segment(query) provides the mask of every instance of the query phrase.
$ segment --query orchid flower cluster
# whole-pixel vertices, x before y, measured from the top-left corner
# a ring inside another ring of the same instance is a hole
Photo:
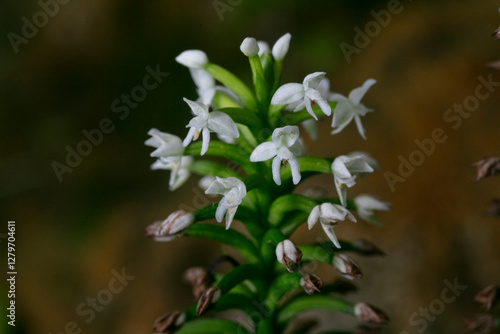
[[[337,278],[360,279],[363,275],[360,265],[344,252],[352,252],[364,255],[383,255],[375,245],[366,240],[343,241],[337,238],[334,229],[343,221],[356,222],[355,211],[360,218],[372,223],[379,223],[374,217],[376,211],[389,210],[390,204],[370,195],[361,195],[348,200],[347,189],[355,185],[359,178],[379,168],[377,162],[365,152],[354,152],[332,158],[306,156],[301,131],[307,132],[313,141],[317,135],[316,122],[323,118],[330,118],[333,135],[338,134],[354,120],[360,135],[366,138],[361,118],[372,110],[361,104],[361,99],[375,82],[372,78],[346,96],[331,92],[325,71],[308,74],[301,83],[280,84],[284,58],[288,51],[291,35],[286,33],[270,48],[267,43],[251,38],[245,38],[239,49],[249,60],[254,90],[224,68],[211,62],[202,50],[186,50],[175,59],[188,68],[196,86],[197,99],[184,99],[193,116],[187,125],[188,130],[185,139],[154,129],[149,131],[150,138],[144,143],[154,148],[151,156],[157,159],[150,168],[170,170],[169,190],[178,189],[193,173],[202,176],[198,185],[209,195],[221,197],[217,204],[210,204],[193,212],[177,211],[146,228],[146,235],[157,241],[169,241],[182,236],[207,238],[235,248],[236,256],[224,255],[206,268],[191,268],[185,274],[185,280],[192,285],[196,303],[185,311],[173,311],[157,319],[153,330],[159,333],[282,333],[297,315],[310,310],[324,309],[356,316],[364,328],[383,325],[389,320],[383,311],[367,303],[352,303],[338,296],[356,288],[346,282],[325,282],[308,268],[307,264],[314,261],[324,263],[336,269]],[[331,188],[339,197],[332,198],[318,194],[308,196],[297,193],[296,187],[308,178],[320,174],[331,174]],[[309,230],[319,223],[330,241],[299,245],[290,240],[295,231],[306,222]],[[231,321],[202,315],[235,308],[247,314],[246,320]],[[214,272],[223,261],[231,264],[233,269],[226,273]],[[204,222],[214,218],[219,223],[225,222],[225,226]],[[241,228],[234,229],[235,221],[241,222]]]

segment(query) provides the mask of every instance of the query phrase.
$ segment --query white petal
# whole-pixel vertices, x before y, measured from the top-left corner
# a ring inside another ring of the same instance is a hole
[[[252,153],[250,157],[250,161],[253,162],[264,161],[268,160],[272,158],[277,154],[277,150],[276,145],[272,142],[264,142],[256,147]]]
[[[348,97],[355,105],[359,104],[362,98],[366,93],[370,87],[376,83],[376,80],[372,79],[369,79],[365,81],[361,87],[356,88],[351,91]]]
[[[190,71],[192,78],[194,82],[197,87],[203,90],[214,87],[215,85],[215,80],[206,70],[202,69],[197,69],[191,68]]]
[[[183,142],[183,146],[185,147],[189,145],[191,142],[193,138],[195,131],[196,133],[196,128],[192,127],[191,127],[186,137]]]
[[[208,125],[209,129],[221,135],[234,138],[239,138],[239,132],[235,123],[231,118],[231,117],[224,113],[219,111],[214,111],[208,114]]]
[[[190,107],[193,113],[198,116],[203,116],[205,119],[208,115],[208,108],[205,104],[187,99],[188,98],[183,98],[183,99]]]
[[[302,84],[296,83],[288,83],[278,88],[273,97],[271,101],[271,105],[286,105],[295,102],[304,98],[304,89]]]
[[[226,230],[229,229],[234,217],[236,213],[237,207],[233,207],[235,208],[229,208],[226,214]]]
[[[352,109],[352,107],[348,101],[339,101],[336,106],[333,113],[332,123],[332,127],[337,129],[333,130],[337,133],[344,129],[352,120],[355,114]]]
[[[320,82],[316,88],[316,90],[318,90],[323,98],[328,98],[330,94],[330,83],[329,79],[325,77]]]
[[[216,212],[215,219],[216,217],[217,222],[221,223],[227,210],[229,206],[225,198],[222,198],[217,207]]]
[[[272,138],[272,142],[277,146],[282,146],[290,147],[296,142],[300,135],[299,128],[296,126],[292,126],[288,125],[290,126],[280,127],[282,128],[277,128],[273,131]]]
[[[277,259],[279,263],[284,264],[284,247],[283,242],[279,242],[277,246],[275,251]]]
[[[317,205],[312,210],[308,218],[307,225],[308,223],[308,228],[311,229],[317,222],[320,216],[320,207],[321,206]]]
[[[282,163],[280,158],[276,156],[273,160],[272,163],[272,171],[273,179],[277,185],[281,185],[281,180],[280,173],[281,163]]]
[[[316,88],[320,83],[322,81],[326,74],[326,72],[315,72],[306,76],[303,81],[303,85],[305,90],[309,88],[316,89]]]
[[[210,136],[210,132],[208,128],[203,128],[202,133],[202,148],[200,154],[201,155],[203,156],[207,151],[209,147]]]
[[[288,32],[286,34],[280,37],[273,46],[272,50],[272,54],[275,60],[282,60],[286,55],[288,51],[290,42],[291,36]]]
[[[358,131],[360,134],[362,138],[366,140],[365,131],[361,122],[361,120],[359,116],[356,116],[354,117],[355,121]]]
[[[322,225],[324,231],[335,246],[340,249],[341,247],[339,242],[334,232],[334,227],[325,225]]]
[[[186,50],[177,56],[175,59],[177,62],[189,68],[202,68],[208,63],[208,59],[206,55],[203,51],[199,50]]]
[[[299,183],[301,179],[300,168],[300,166],[296,157],[292,157],[294,158],[288,160],[288,163],[290,166],[291,171],[292,175],[293,182],[295,185]]]
[[[345,156],[340,156],[336,158],[335,158],[331,166],[332,172],[335,176],[341,179],[346,179],[352,177],[352,175],[350,171],[347,167],[345,161],[349,159],[349,157]]]
[[[318,99],[315,101],[318,105],[325,115],[330,116],[331,114],[331,107],[327,102],[325,99],[321,98],[322,99]]]
[[[249,57],[253,57],[259,54],[259,47],[257,42],[256,39],[251,37],[246,37],[248,38],[245,38],[240,46],[240,49],[245,56]]]
[[[313,110],[309,98],[306,97],[304,100],[305,105],[306,109],[311,116],[316,120],[318,120],[318,119]]]

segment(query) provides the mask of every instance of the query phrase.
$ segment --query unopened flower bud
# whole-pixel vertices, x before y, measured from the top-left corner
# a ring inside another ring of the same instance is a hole
[[[245,56],[249,57],[253,57],[258,55],[259,51],[259,47],[257,42],[255,38],[250,37],[246,37],[248,38],[245,38],[240,46],[240,49]]]
[[[212,274],[211,275],[208,271],[201,267],[193,267],[186,270],[183,277],[185,281],[192,285],[193,295],[197,301],[205,291],[212,285],[215,280]]]
[[[177,331],[184,323],[186,318],[186,314],[178,311],[173,311],[175,312],[168,313],[156,319],[153,326],[154,333],[173,333]]]
[[[313,274],[307,274],[301,278],[300,283],[306,293],[310,295],[314,293],[315,292],[320,292],[320,290],[322,286],[322,280],[317,275]]]
[[[488,311],[498,303],[500,299],[500,289],[495,285],[490,285],[481,291],[475,296],[474,300],[482,304],[484,311]]]
[[[491,314],[481,314],[465,319],[466,332],[485,334],[489,334],[496,324],[496,320],[495,317]]]
[[[221,295],[221,290],[217,287],[211,287],[202,294],[198,302],[196,310],[196,314],[199,316],[205,312],[210,306],[214,304],[220,299]]]
[[[156,241],[167,242],[172,240],[182,235],[185,231],[194,221],[194,215],[182,210],[178,210],[169,215],[164,221],[158,221],[152,224],[146,228],[146,236],[151,237]]]
[[[355,305],[355,315],[360,321],[377,325],[385,325],[389,322],[389,317],[381,310],[373,306],[366,303],[359,303]]]
[[[338,254],[340,255],[335,255],[333,261],[333,265],[338,273],[343,277],[350,280],[355,280],[363,278],[363,273],[361,268],[359,264],[351,258],[343,254]]]
[[[286,34],[280,37],[273,46],[272,50],[272,54],[275,60],[283,60],[286,55],[288,51],[291,37],[290,33],[286,33]]]
[[[202,51],[200,50],[187,50],[185,51],[184,51],[175,58],[176,61],[181,64],[189,68],[204,68],[205,66],[208,62],[208,58],[206,54]]]
[[[477,169],[477,174],[476,181],[492,176],[500,174],[500,158],[496,157],[489,157],[491,158],[486,158],[482,160],[478,161],[473,164]]]
[[[353,246],[355,252],[359,254],[366,255],[380,255],[384,256],[386,254],[371,242],[365,239],[360,239],[352,242],[352,246]]]
[[[278,244],[276,248],[276,254],[278,262],[286,266],[286,267],[289,272],[293,272],[291,265],[294,264],[300,265],[300,262],[302,258],[302,252],[297,248],[295,246],[290,240],[286,239]]]

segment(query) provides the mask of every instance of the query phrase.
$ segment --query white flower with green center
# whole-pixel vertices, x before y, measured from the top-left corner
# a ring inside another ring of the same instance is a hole
[[[340,244],[334,232],[334,228],[338,223],[340,221],[345,221],[347,218],[353,222],[356,222],[356,220],[352,213],[345,208],[341,206],[335,204],[329,203],[323,203],[323,204],[315,206],[311,212],[308,218],[308,228],[310,229],[319,221],[324,231],[333,243],[337,248],[341,248]]]
[[[302,84],[296,83],[288,83],[278,88],[271,101],[271,105],[288,105],[288,109],[289,109],[295,112],[302,110],[306,108],[313,118],[318,119],[313,110],[311,105],[311,101],[317,104],[326,115],[331,115],[331,108],[330,106],[322,95],[317,89],[321,81],[327,73],[323,72],[316,72],[306,76],[304,79]]]
[[[356,88],[351,91],[347,97],[337,93],[333,94],[329,97],[329,101],[337,101],[332,121],[332,128],[335,128],[330,134],[336,134],[340,132],[354,119],[359,133],[366,140],[365,133],[361,120],[361,116],[365,116],[368,112],[372,112],[373,110],[368,108],[362,104],[360,102],[363,97],[371,86],[375,84],[377,80],[371,79],[367,79],[361,87]]]
[[[185,183],[190,176],[190,172],[189,168],[191,164],[194,160],[191,156],[183,156],[179,155],[179,156],[162,157],[157,159],[158,160],[151,165],[151,170],[159,170],[157,169],[170,170],[171,172],[169,182],[169,189],[172,191],[177,189]]]
[[[215,111],[209,112],[207,106],[202,103],[189,100],[184,97],[184,100],[190,107],[195,116],[186,127],[191,128],[183,142],[183,146],[185,147],[190,144],[192,140],[196,140],[202,132],[203,139],[201,152],[201,156],[205,154],[209,147],[210,135],[210,131],[215,132],[221,135],[233,138],[239,138],[239,133],[237,127],[231,117],[224,113],[219,111]]]
[[[346,187],[351,187],[356,184],[355,180],[357,176],[374,171],[374,170],[369,164],[364,156],[360,154],[361,155],[343,155],[336,158],[333,162],[331,167],[337,192],[339,196],[342,206],[346,207]]]
[[[292,175],[293,183],[298,184],[301,178],[300,167],[296,156],[301,154],[302,148],[299,140],[299,128],[296,126],[286,126],[281,128],[276,128],[273,132],[271,142],[266,142],[259,145],[255,148],[250,157],[250,161],[255,162],[265,161],[274,158],[272,162],[272,171],[273,179],[277,185],[281,185],[280,167],[282,163],[290,165]]]
[[[223,218],[226,217],[226,229],[229,229],[237,209],[246,195],[246,186],[242,181],[234,177],[224,178],[216,177],[216,178],[204,193],[214,195],[223,195],[223,197],[219,203],[217,208],[215,217],[218,223],[222,222]]]
[[[357,214],[364,220],[368,222],[374,224],[379,225],[381,224],[378,220],[373,217],[376,211],[389,211],[391,207],[390,203],[381,200],[373,196],[365,194],[363,194],[354,198],[354,202],[356,206],[357,210]]]
[[[159,158],[162,157],[166,157],[176,155],[181,155],[184,149],[182,144],[182,140],[178,136],[167,133],[162,132],[154,128],[147,133],[151,136],[145,143],[145,145],[150,146],[156,148],[156,150],[152,152],[150,156]]]

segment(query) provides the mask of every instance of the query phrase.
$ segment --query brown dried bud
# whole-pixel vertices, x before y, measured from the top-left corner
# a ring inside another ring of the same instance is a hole
[[[301,278],[300,283],[306,293],[310,295],[314,293],[315,292],[320,292],[320,290],[322,286],[322,280],[317,275],[313,274],[307,274]]]
[[[495,285],[490,285],[481,291],[475,296],[474,300],[482,304],[484,311],[488,311],[498,303],[500,299],[500,289]]]
[[[486,158],[482,160],[478,161],[473,164],[477,169],[477,174],[476,181],[478,181],[487,177],[488,177],[500,174],[500,158],[496,157],[489,157],[491,158]]]
[[[490,333],[495,326],[495,319],[493,315],[489,314],[481,314],[465,319],[466,332],[486,334]]]
[[[489,204],[486,210],[485,209],[485,213],[487,216],[498,217],[500,218],[500,199],[493,199]]]
[[[339,254],[334,256],[333,265],[338,273],[343,277],[350,280],[355,280],[360,279],[364,276],[361,268],[359,264],[355,261],[349,257],[343,254]]]
[[[185,231],[194,221],[194,215],[182,210],[178,210],[169,215],[164,221],[158,221],[150,225],[146,229],[146,236],[154,238],[155,241],[160,241],[165,242],[170,241],[182,235]]]
[[[291,266],[293,264],[299,265],[303,255],[300,249],[297,248],[290,240],[286,239],[278,244],[275,251],[276,253],[277,259],[279,263],[284,264],[289,272],[294,272]]]
[[[186,314],[178,311],[173,311],[175,312],[168,313],[156,319],[153,326],[154,333],[173,333],[179,329],[184,323],[186,318]]]
[[[183,277],[185,281],[192,285],[193,295],[197,301],[205,291],[212,285],[215,280],[212,274],[211,275],[208,271],[201,267],[193,267],[186,270]]]
[[[212,287],[208,289],[201,295],[201,296],[198,302],[196,310],[196,314],[199,316],[205,312],[210,306],[214,304],[220,299],[221,295],[221,290],[217,287]]]
[[[365,239],[360,239],[352,242],[352,245],[357,253],[364,255],[379,255],[383,256],[386,254],[371,242]]]
[[[355,305],[355,314],[358,319],[363,322],[378,325],[385,325],[389,322],[389,318],[386,313],[379,309],[373,306],[366,303],[359,303]]]

